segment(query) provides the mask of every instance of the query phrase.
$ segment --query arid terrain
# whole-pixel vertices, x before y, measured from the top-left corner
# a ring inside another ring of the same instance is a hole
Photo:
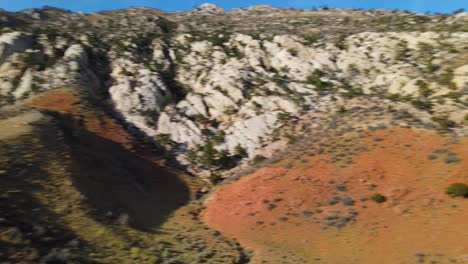
[[[11,12],[0,10],[0,263],[155,263],[159,264],[226,263],[291,263],[359,264],[364,263],[468,263],[468,92],[468,14],[460,10],[452,14],[420,14],[404,11],[324,8],[305,10],[261,5],[227,11],[213,4],[203,4],[192,10],[172,13],[144,7],[92,13],[73,12],[52,7]]]
[[[391,126],[371,131],[353,132],[337,135],[330,131],[328,135],[320,138],[310,138],[288,151],[287,155],[271,164],[266,164],[254,172],[233,183],[218,187],[206,203],[203,219],[212,227],[238,240],[256,253],[251,263],[414,263],[418,261],[432,263],[463,263],[467,261],[468,232],[462,228],[468,215],[466,199],[451,199],[443,191],[451,182],[466,182],[468,178],[468,167],[466,160],[468,153],[467,139],[438,134],[432,131]],[[387,197],[386,203],[378,204],[370,199],[377,192]],[[462,161],[453,164],[447,159],[450,154]]]

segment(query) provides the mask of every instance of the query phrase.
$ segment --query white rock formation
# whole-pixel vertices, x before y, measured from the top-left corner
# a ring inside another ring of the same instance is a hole
[[[207,15],[220,14],[224,12],[224,9],[214,4],[210,3],[204,3],[195,8],[194,12],[196,13],[203,14]]]

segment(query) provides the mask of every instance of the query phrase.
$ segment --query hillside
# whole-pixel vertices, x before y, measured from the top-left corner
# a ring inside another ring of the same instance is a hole
[[[169,13],[143,6],[88,14],[49,7],[12,12],[0,11],[0,262],[15,263],[243,263],[463,263],[467,261],[467,199],[450,197],[445,190],[451,183],[468,183],[468,13],[425,15],[402,11],[324,8],[308,10],[272,7],[261,5],[227,11],[213,4],[203,4],[189,11]]]

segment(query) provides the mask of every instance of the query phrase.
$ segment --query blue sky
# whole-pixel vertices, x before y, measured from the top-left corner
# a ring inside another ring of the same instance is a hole
[[[423,12],[427,11],[448,13],[459,8],[464,8],[468,11],[468,0],[213,0],[208,2],[216,4],[228,9],[236,7],[243,7],[258,4],[268,4],[274,6],[309,8],[322,6],[347,7],[372,8],[379,8],[409,10],[417,12]],[[49,5],[77,11],[82,11],[89,12],[123,8],[131,6],[147,6],[169,11],[187,10],[207,1],[199,0],[0,0],[0,8],[13,11],[34,7],[40,7],[44,5]]]

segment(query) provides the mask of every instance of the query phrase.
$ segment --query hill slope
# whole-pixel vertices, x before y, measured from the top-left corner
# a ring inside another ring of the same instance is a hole
[[[5,262],[142,263],[373,263],[388,259],[388,263],[437,262],[466,262],[466,199],[453,199],[444,193],[446,186],[457,181],[467,183],[468,87],[468,26],[466,13],[427,15],[397,11],[323,8],[310,10],[277,8],[263,5],[227,11],[209,3],[189,11],[169,13],[142,7],[85,14],[49,7],[12,13],[0,10],[0,260]],[[375,199],[387,199],[378,205],[369,199],[376,193]]]

